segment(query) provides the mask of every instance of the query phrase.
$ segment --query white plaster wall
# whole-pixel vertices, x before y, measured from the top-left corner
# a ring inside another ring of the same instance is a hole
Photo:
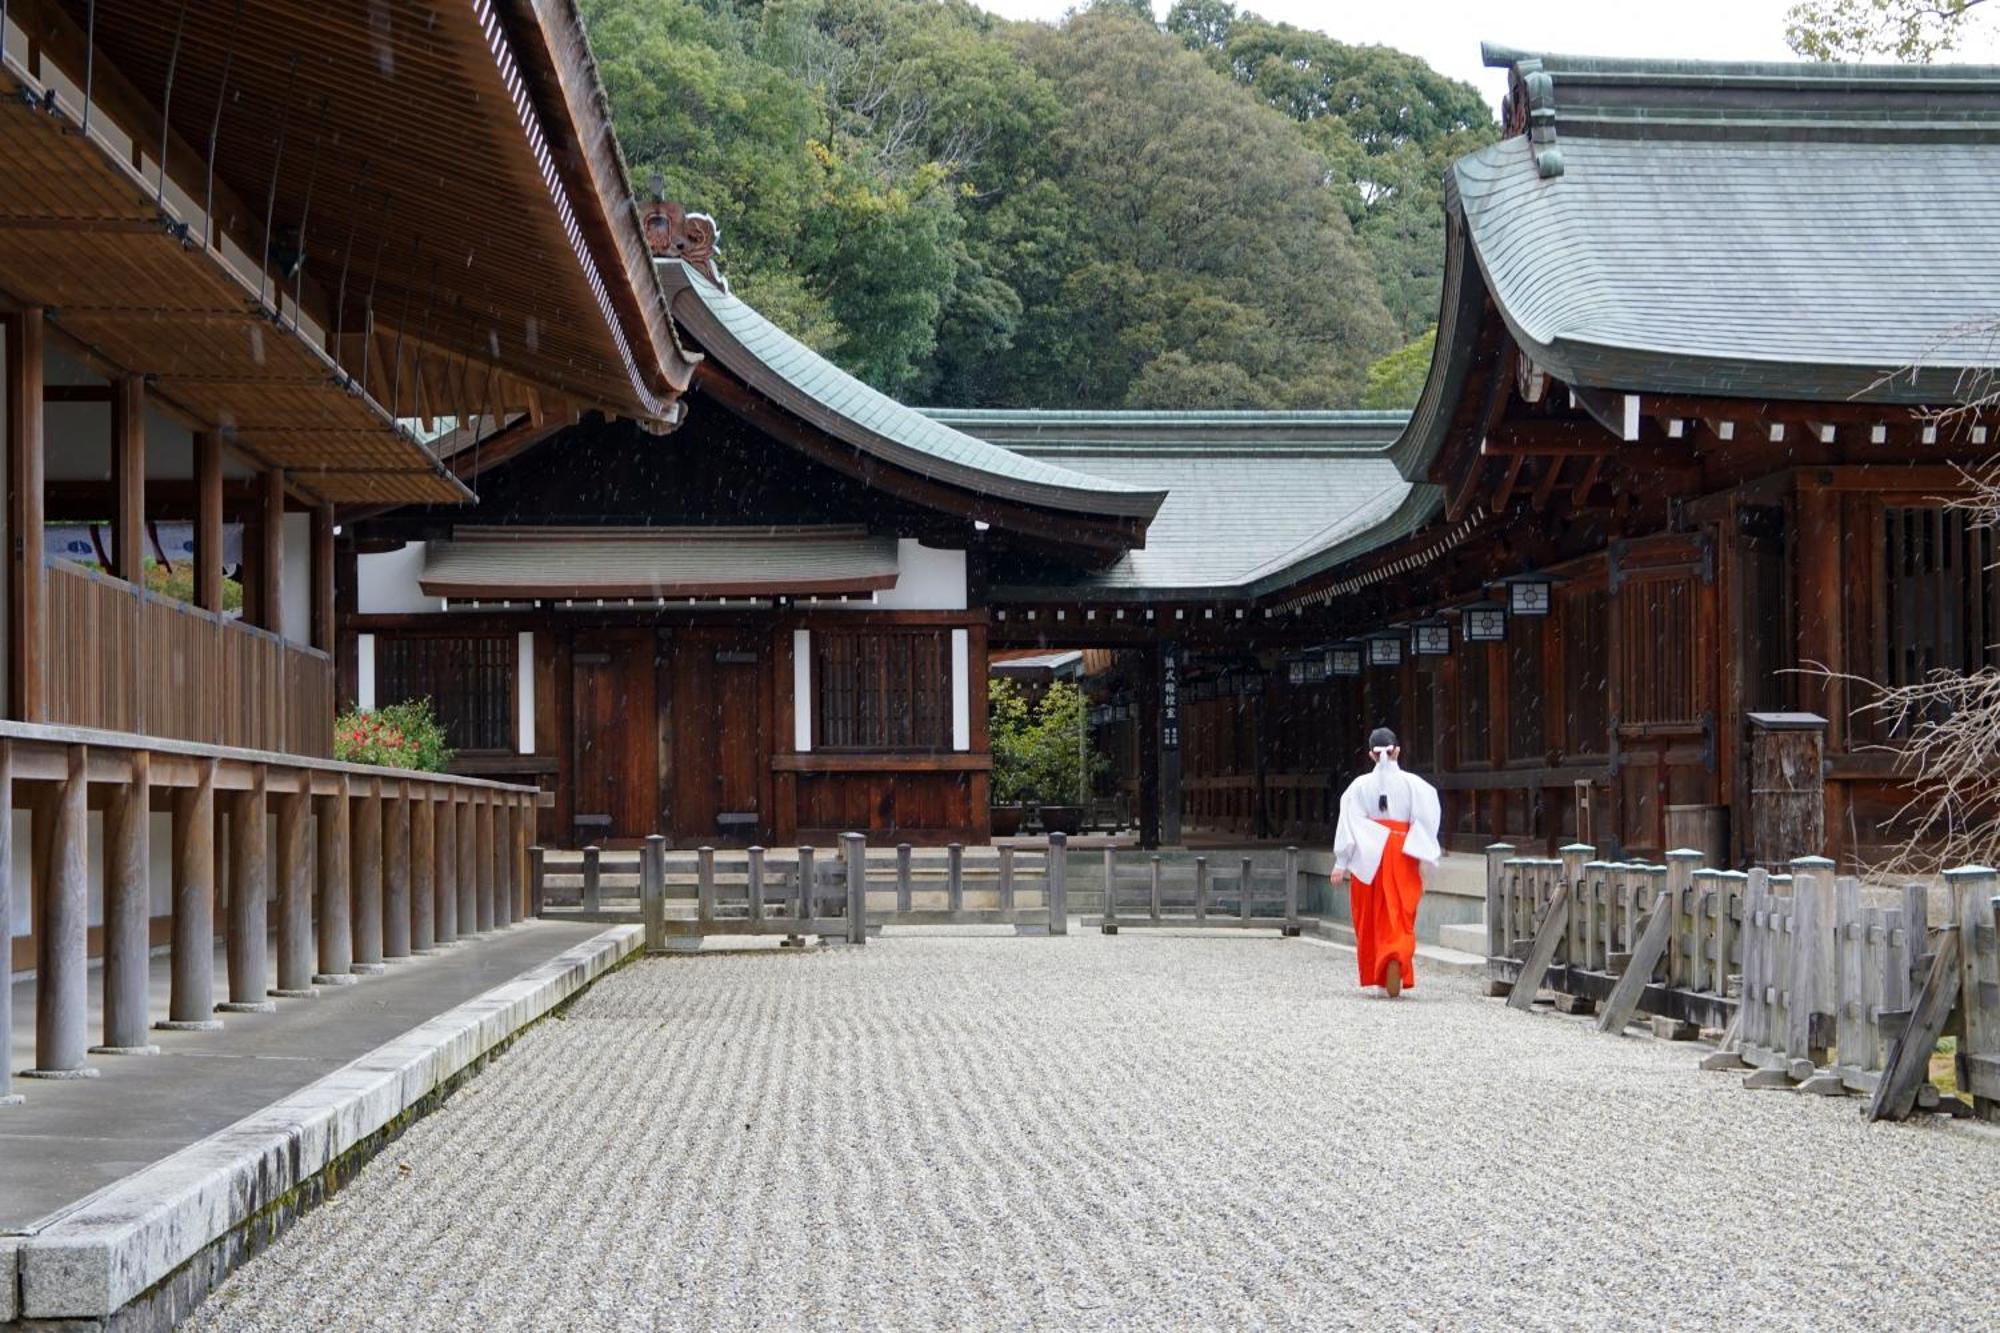
[[[966,554],[963,550],[931,549],[913,538],[898,539],[899,578],[896,587],[876,593],[873,605],[883,608],[929,610],[963,610],[967,605]]]
[[[394,551],[360,554],[357,560],[357,611],[362,614],[399,614],[441,612],[445,607],[443,599],[425,596],[418,583],[424,563],[425,543],[411,542]]]
[[[156,811],[149,816],[149,916],[160,917],[172,914],[172,814]],[[12,855],[11,935],[24,937],[31,929],[31,818],[27,811],[17,810],[12,813],[13,834]],[[87,815],[89,909],[87,922],[94,927],[105,924],[104,847],[104,822],[102,813],[93,811]],[[0,960],[7,956],[5,949],[0,951]]]
[[[794,750],[800,753],[809,753],[812,749],[812,679],[810,630],[796,628],[793,632],[793,666]]]
[[[517,636],[517,751],[525,755],[533,755],[536,749],[534,634],[530,631],[520,631]]]
[[[951,671],[953,747],[955,751],[965,752],[971,749],[971,694],[969,633],[967,629],[960,628],[951,630]]]
[[[310,642],[311,588],[311,516],[307,513],[288,513],[283,516],[282,530],[283,581],[280,612],[280,631],[286,640],[301,643]]]

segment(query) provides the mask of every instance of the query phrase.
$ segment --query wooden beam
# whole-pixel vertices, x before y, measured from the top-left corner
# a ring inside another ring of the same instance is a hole
[[[112,531],[112,572],[129,583],[140,586],[144,580],[145,446],[145,396],[143,380],[136,376],[125,376],[113,386],[111,448],[114,497]]]
[[[99,385],[49,385],[44,388],[44,403],[115,403],[118,390],[115,384]]]
[[[1546,464],[1546,471],[1535,491],[1532,502],[1534,510],[1538,512],[1545,510],[1557,487],[1567,460],[1560,455],[1549,459]]]
[[[207,431],[195,435],[196,509],[194,563],[194,603],[202,609],[219,612],[223,609],[223,506],[222,445],[219,433]]]
[[[322,504],[312,509],[309,567],[311,599],[310,646],[329,652],[335,648],[334,572],[335,568],[334,532],[334,507],[330,504]]]
[[[8,458],[9,517],[9,602],[8,691],[9,715],[19,721],[46,721],[46,665],[44,649],[45,577],[43,568],[45,455],[42,389],[46,343],[44,313],[40,308],[27,308],[5,317],[7,405],[6,445]]]
[[[285,487],[283,470],[271,469],[261,475],[261,493],[258,561],[254,576],[259,581],[255,625],[274,632],[282,631],[283,573],[283,526]]]

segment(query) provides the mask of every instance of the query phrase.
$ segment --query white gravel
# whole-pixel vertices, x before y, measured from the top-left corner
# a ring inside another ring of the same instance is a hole
[[[1397,1004],[1357,991],[1351,953],[1270,938],[1087,933],[1063,939],[909,936],[803,954],[757,952],[642,961],[597,985],[564,1018],[543,1024],[216,1293],[191,1322],[195,1329],[922,1329],[1994,1327],[1990,1264],[2000,1249],[2000,1135],[1960,1127],[1863,1125],[1857,1103],[1743,1091],[1734,1077],[1698,1074],[1691,1048],[1599,1036],[1579,1020],[1513,1013],[1461,981],[1431,975]]]

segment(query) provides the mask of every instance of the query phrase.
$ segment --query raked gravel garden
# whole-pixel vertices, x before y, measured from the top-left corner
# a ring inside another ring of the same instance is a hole
[[[1596,1034],[1584,1020],[1509,1011],[1467,979],[1430,974],[1396,1003],[1357,990],[1352,954],[1328,945],[1247,935],[892,933],[859,949],[757,950],[647,959],[622,969],[521,1040],[210,1297],[189,1326],[218,1333],[306,1329],[1467,1329],[1992,1327],[2000,1223],[2000,1133],[1966,1124],[1864,1125],[1856,1102],[1744,1091],[1735,1077],[1697,1072],[1694,1047]]]

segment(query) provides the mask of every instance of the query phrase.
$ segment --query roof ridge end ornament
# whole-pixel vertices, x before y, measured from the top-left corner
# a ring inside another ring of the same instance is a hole
[[[700,275],[725,293],[729,291],[727,279],[721,274],[717,262],[719,255],[719,225],[711,215],[700,212],[687,212],[679,203],[657,198],[642,209],[642,226],[652,255],[656,258],[678,258],[690,270]]]
[[[1487,65],[1511,65],[1510,89],[1502,104],[1502,124],[1508,132],[1527,134],[1539,177],[1553,180],[1565,174],[1563,154],[1557,143],[1557,117],[1554,76],[1543,68],[1542,59],[1487,45],[1481,48]]]

